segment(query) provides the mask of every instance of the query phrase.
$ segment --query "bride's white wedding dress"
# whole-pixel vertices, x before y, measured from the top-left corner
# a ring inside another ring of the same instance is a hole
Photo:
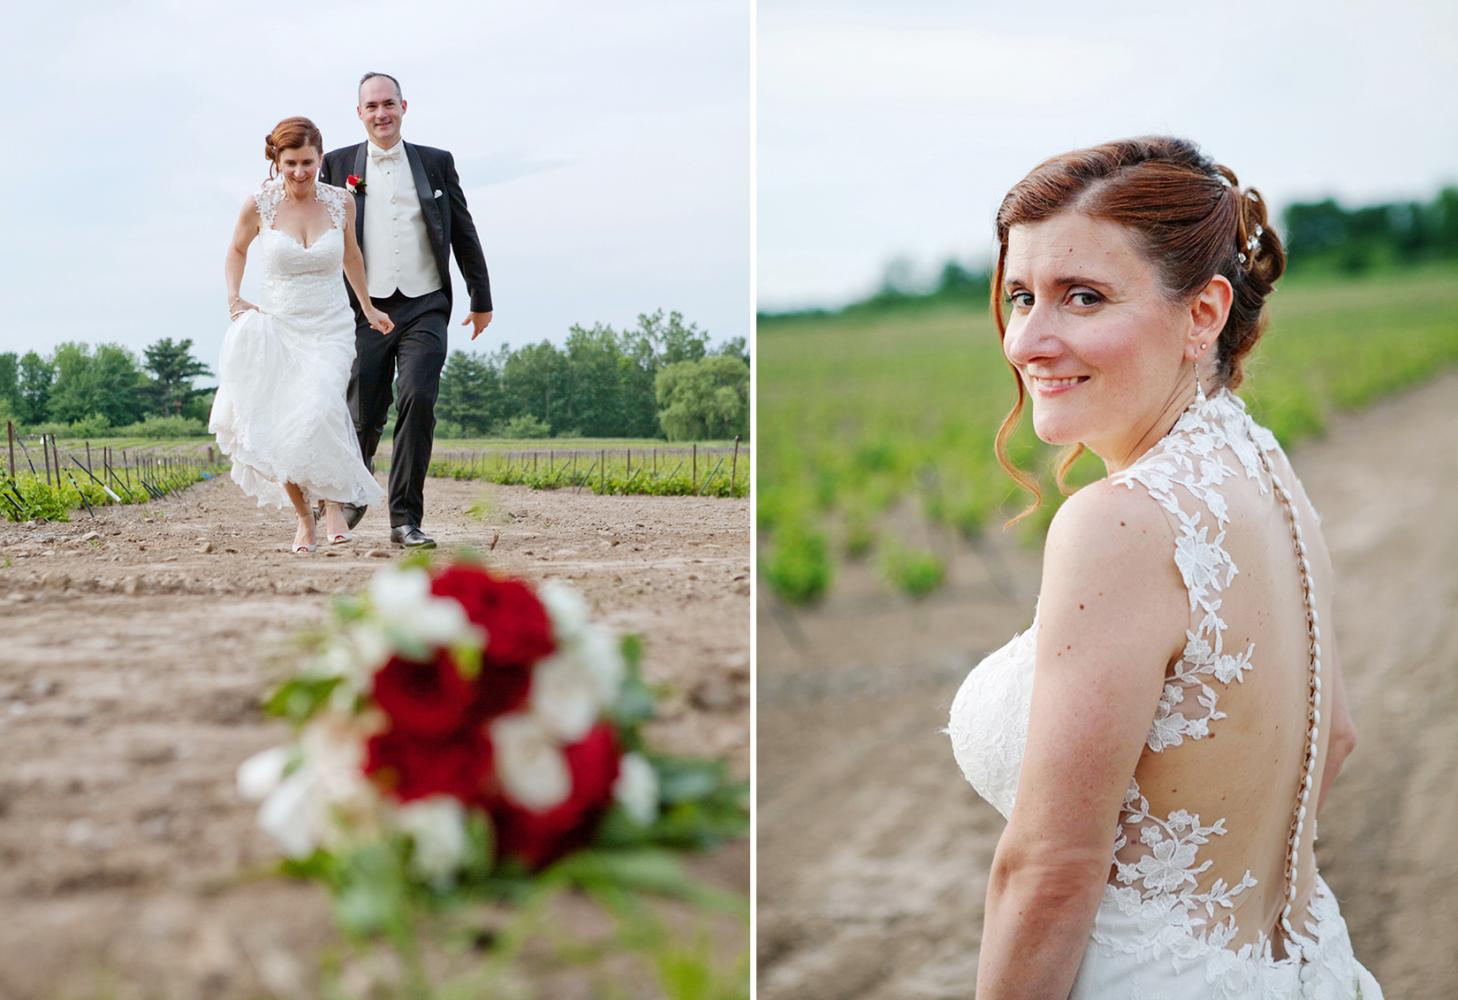
[[[1311,670],[1311,644],[1321,660],[1319,623],[1330,611],[1327,559],[1314,512],[1274,437],[1249,417],[1240,398],[1225,390],[1191,405],[1166,437],[1112,480],[1148,494],[1167,514],[1175,539],[1174,560],[1189,597],[1190,621],[1183,656],[1169,668],[1143,751],[1126,793],[1114,837],[1110,874],[1070,998],[1077,1000],[1379,999],[1381,988],[1355,958],[1337,900],[1316,870],[1312,848],[1327,726],[1309,739],[1321,673]],[[1028,732],[1038,619],[1030,627],[973,669],[954,698],[948,729],[957,762],[974,789],[1007,818],[1013,809]]]
[[[261,506],[292,508],[282,483],[295,482],[310,502],[322,499],[365,505],[379,501],[385,494],[363,462],[345,393],[356,353],[354,317],[342,279],[346,190],[316,182],[316,198],[327,208],[333,227],[307,248],[287,233],[273,228],[276,211],[285,195],[282,178],[267,182],[255,197],[261,221],[256,253],[264,274],[258,310],[246,311],[231,323],[225,335],[219,365],[219,383],[208,427],[232,461],[231,478]]]

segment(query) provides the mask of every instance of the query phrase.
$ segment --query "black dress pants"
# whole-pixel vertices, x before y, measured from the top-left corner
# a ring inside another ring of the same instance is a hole
[[[389,297],[371,299],[375,306],[387,314],[394,324],[393,332],[383,335],[369,327],[357,311],[356,356],[348,389],[348,401],[366,466],[373,472],[373,460],[393,401],[397,407],[389,483],[390,526],[422,525],[424,484],[431,457],[435,424],[434,408],[439,389],[439,379],[446,357],[450,302],[439,289],[415,298],[397,292]]]

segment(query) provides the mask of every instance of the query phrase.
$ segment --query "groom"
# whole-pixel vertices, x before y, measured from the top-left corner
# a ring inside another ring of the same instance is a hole
[[[369,141],[331,151],[325,156],[319,180],[351,189],[355,196],[356,234],[365,258],[368,289],[372,302],[393,320],[393,332],[383,335],[368,327],[352,290],[348,291],[356,316],[356,357],[348,389],[348,399],[364,461],[371,470],[392,398],[392,382],[398,389],[389,486],[391,542],[410,548],[433,548],[436,542],[422,532],[423,488],[431,456],[439,378],[447,353],[447,327],[452,306],[449,255],[453,250],[470,295],[470,311],[461,325],[473,326],[472,341],[492,322],[492,305],[487,267],[450,152],[402,142],[400,128],[407,106],[395,77],[371,71],[359,83],[357,112]],[[351,529],[363,516],[366,508],[344,505]]]

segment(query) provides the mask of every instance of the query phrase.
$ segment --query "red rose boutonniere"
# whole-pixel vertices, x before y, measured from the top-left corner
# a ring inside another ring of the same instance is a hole
[[[366,183],[362,177],[350,174],[346,181],[346,187],[349,192],[362,196],[366,195]]]

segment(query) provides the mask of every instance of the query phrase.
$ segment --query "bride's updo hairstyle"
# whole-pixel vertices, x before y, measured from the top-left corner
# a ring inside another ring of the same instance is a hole
[[[1006,336],[1001,297],[1010,228],[1037,222],[1072,211],[1125,226],[1160,277],[1163,291],[1171,303],[1189,303],[1217,273],[1229,279],[1234,293],[1227,321],[1216,342],[1216,387],[1237,388],[1243,379],[1243,362],[1266,327],[1265,299],[1285,269],[1285,251],[1267,218],[1266,202],[1254,188],[1242,189],[1234,172],[1201,153],[1193,142],[1168,136],[1150,136],[1116,141],[1055,156],[1038,165],[1006,194],[996,215],[998,254],[991,285],[991,310],[1001,340]],[[997,458],[1012,478],[1033,494],[1033,505],[1012,520],[1019,520],[1038,508],[1043,496],[1036,477],[1012,464],[1005,448],[1023,412],[1026,394],[1022,379],[1013,368],[1018,398],[996,434]],[[1057,465],[1057,486],[1067,496],[1066,473],[1084,450],[1080,443],[1067,450]]]
[[[269,179],[273,179],[277,174],[277,164],[279,155],[285,150],[313,146],[322,158],[324,153],[322,135],[317,126],[309,119],[300,115],[281,120],[265,138],[265,155],[270,163]]]

